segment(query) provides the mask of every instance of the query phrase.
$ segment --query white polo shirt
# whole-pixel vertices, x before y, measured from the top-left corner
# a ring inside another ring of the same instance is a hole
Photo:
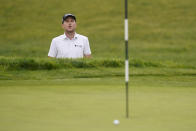
[[[83,58],[84,55],[90,55],[91,53],[89,42],[87,37],[79,34],[75,33],[74,38],[71,40],[64,34],[54,38],[51,43],[51,45],[49,51],[48,56],[52,57],[61,58]]]

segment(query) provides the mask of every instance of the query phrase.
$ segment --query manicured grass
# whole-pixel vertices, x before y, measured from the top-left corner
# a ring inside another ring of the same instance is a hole
[[[136,131],[147,130],[145,131],[158,130],[163,131],[168,130],[179,131],[194,131],[196,127],[195,125],[196,117],[196,109],[195,102],[196,98],[195,77],[188,76],[184,77],[179,76],[173,77],[159,77],[155,76],[145,77],[131,77],[130,96],[130,119],[125,119],[125,111],[124,80],[121,78],[101,78],[54,80],[44,80],[40,81],[38,80],[0,81],[0,124],[1,122],[0,130],[8,131],[35,131],[33,130],[40,131],[46,130],[50,131],[57,130],[61,131],[66,130],[73,131],[77,130],[84,131],[97,131],[101,130],[114,131],[121,130],[128,131],[132,130]],[[114,119],[119,119],[121,123],[117,127],[112,123]]]

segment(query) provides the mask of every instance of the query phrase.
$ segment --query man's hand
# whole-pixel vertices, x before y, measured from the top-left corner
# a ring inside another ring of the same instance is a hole
[[[91,54],[87,55],[84,55],[85,58],[91,58]]]

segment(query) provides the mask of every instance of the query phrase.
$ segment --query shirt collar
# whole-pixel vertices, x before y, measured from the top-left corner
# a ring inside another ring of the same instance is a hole
[[[78,38],[78,34],[76,32],[73,39],[77,39]],[[65,39],[69,39],[64,32],[63,37]]]

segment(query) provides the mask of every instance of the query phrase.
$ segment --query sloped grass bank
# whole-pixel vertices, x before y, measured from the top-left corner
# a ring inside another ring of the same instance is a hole
[[[37,80],[45,80],[58,79],[81,78],[96,78],[119,77],[124,77],[124,59],[93,59],[95,58],[89,59],[55,59],[47,58],[43,59],[33,58],[22,58],[0,57],[0,80],[28,80],[32,79]],[[177,63],[170,61],[164,61],[166,62],[159,61],[155,62],[136,59],[130,59],[130,64],[129,62],[130,69],[129,73],[130,77],[154,76],[158,77],[161,76],[165,77],[170,76],[187,76],[196,77],[196,66],[185,65]]]
[[[5,71],[22,70],[46,70],[61,69],[80,68],[119,68],[124,67],[124,60],[122,59],[53,59],[47,58],[43,59],[35,58],[15,58],[7,57],[4,57],[0,58],[0,69]],[[129,67],[143,68],[146,67],[165,68],[177,68],[192,69],[196,69],[196,66],[185,65],[173,62],[172,61],[164,62],[161,61],[157,62],[148,61],[136,59],[130,59]]]

